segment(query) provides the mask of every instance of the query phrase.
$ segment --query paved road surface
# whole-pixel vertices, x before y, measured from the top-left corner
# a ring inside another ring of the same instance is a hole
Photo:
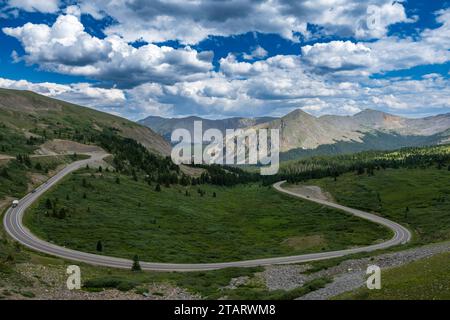
[[[293,256],[220,263],[184,264],[139,262],[143,270],[169,271],[187,271],[210,270],[232,267],[250,267],[275,264],[297,263],[334,258],[350,254],[386,248],[408,242],[411,238],[411,234],[407,229],[396,223],[372,214],[333,203],[317,199],[308,198],[281,188],[282,181],[274,184],[276,190],[304,199],[345,211],[362,218],[386,226],[394,232],[393,238],[385,242],[369,246],[336,251],[308,254]],[[86,253],[58,246],[40,239],[35,236],[23,225],[22,220],[25,210],[45,192],[69,173],[96,161],[101,160],[106,154],[92,154],[90,159],[81,160],[70,164],[35,190],[35,192],[27,195],[19,201],[19,205],[14,208],[9,208],[4,217],[4,227],[10,236],[22,244],[34,250],[69,260],[83,262],[94,265],[130,269],[132,264],[132,260]]]

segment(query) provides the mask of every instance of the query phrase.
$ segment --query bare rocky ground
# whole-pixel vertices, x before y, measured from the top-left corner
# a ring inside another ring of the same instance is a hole
[[[264,272],[260,275],[264,280],[268,289],[271,290],[283,289],[287,290],[302,286],[305,283],[314,279],[322,277],[329,277],[334,280],[323,288],[305,295],[299,298],[301,300],[324,300],[345,292],[351,291],[365,285],[366,277],[366,270],[369,265],[376,265],[382,269],[397,267],[411,262],[429,257],[436,254],[450,251],[450,242],[445,242],[393,253],[388,253],[368,258],[354,259],[345,261],[336,266],[310,274],[303,273],[311,266],[305,265],[283,265],[267,267]]]
[[[20,275],[20,282],[27,284],[19,289],[17,283],[11,282],[6,284],[0,285],[0,294],[5,299],[17,300],[22,299],[47,300],[186,300],[199,299],[200,297],[192,294],[183,289],[166,284],[157,283],[147,285],[144,289],[145,293],[139,293],[132,289],[132,290],[125,292],[114,289],[108,289],[97,292],[90,292],[82,290],[69,290],[66,286],[67,275],[63,266],[53,265],[44,265],[29,263],[22,263],[17,265],[16,270]]]
[[[180,167],[181,171],[185,174],[192,177],[200,177],[202,173],[206,172],[206,170],[201,168],[196,168],[181,164]]]
[[[69,154],[74,154],[72,153],[85,154],[99,152],[103,153],[104,151],[103,149],[97,146],[93,145],[88,145],[68,140],[54,139],[55,140],[48,141],[41,145],[39,149],[35,151],[37,155],[46,155]]]

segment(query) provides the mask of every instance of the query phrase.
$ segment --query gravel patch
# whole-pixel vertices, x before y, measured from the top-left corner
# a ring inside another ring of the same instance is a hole
[[[235,289],[247,283],[249,279],[249,277],[247,276],[240,276],[242,277],[232,278],[230,281],[229,285],[228,285],[222,288],[224,289]]]
[[[289,290],[302,286],[310,277],[301,273],[305,271],[310,267],[307,265],[275,265],[266,267],[264,272],[259,275],[264,279],[266,286],[269,290],[276,290],[280,289]]]

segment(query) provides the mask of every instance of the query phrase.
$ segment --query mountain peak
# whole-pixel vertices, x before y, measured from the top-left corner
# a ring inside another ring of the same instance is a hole
[[[366,123],[366,122],[375,123],[381,123],[385,121],[391,122],[392,121],[398,121],[402,119],[401,117],[390,114],[382,111],[371,109],[366,109],[354,115],[353,118],[363,122]]]
[[[355,114],[354,116],[374,115],[376,114],[380,115],[384,115],[388,114],[382,111],[377,110],[369,108],[367,108]]]
[[[284,119],[291,119],[308,118],[315,118],[314,116],[306,112],[299,108],[294,110],[282,117]]]

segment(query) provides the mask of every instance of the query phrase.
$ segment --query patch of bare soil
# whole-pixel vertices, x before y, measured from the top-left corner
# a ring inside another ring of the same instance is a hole
[[[304,249],[308,249],[323,245],[326,241],[322,235],[313,235],[309,236],[298,236],[292,237],[285,239],[282,243],[292,248],[297,250]]]
[[[71,154],[76,153],[80,154],[104,152],[104,150],[98,146],[82,144],[77,142],[67,140],[55,139],[51,141],[48,141],[41,145],[37,152],[39,154],[44,155],[67,154]]]
[[[194,177],[196,178],[201,176],[202,173],[206,172],[206,170],[201,168],[196,168],[188,166],[181,164],[180,167],[181,171],[185,174],[189,176]]]
[[[31,137],[36,138],[42,138],[42,136],[32,133],[28,131],[24,131],[24,134],[27,139]]]
[[[169,143],[165,141],[162,137],[154,132],[150,129],[146,127],[140,126],[135,126],[131,127],[120,125],[121,135],[131,138],[139,142],[146,147],[159,153],[165,156],[169,156],[171,152],[171,148]]]
[[[304,196],[327,201],[334,202],[334,200],[330,193],[327,192],[323,190],[319,187],[318,186],[298,185],[293,185],[289,184],[284,186],[284,188],[288,190],[299,194]]]
[[[12,156],[8,155],[0,154],[0,160],[9,160],[15,158]]]
[[[59,164],[54,170],[50,170],[47,174],[35,173],[28,173],[29,180],[28,187],[28,192],[29,192],[46,181],[53,176],[58,172],[63,169],[66,165],[64,164]]]
[[[29,191],[33,189],[33,187],[41,184],[48,180],[49,176],[43,174],[37,173],[32,173],[29,175],[30,179],[29,185],[28,189]]]
[[[95,123],[92,124],[93,129],[97,130],[98,131],[103,131],[101,127],[97,126],[99,125]]]

